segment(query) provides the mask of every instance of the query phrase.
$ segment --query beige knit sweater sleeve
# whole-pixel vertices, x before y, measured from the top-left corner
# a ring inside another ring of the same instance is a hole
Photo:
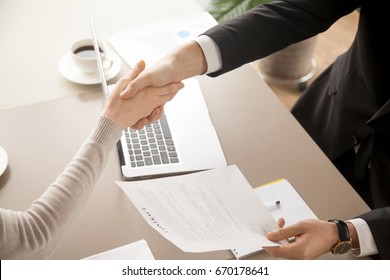
[[[121,136],[121,131],[111,119],[101,116],[92,132],[82,145],[72,160],[65,169],[47,189],[40,198],[33,202],[26,211],[15,211],[0,208],[0,259],[44,259],[49,257],[57,247],[74,219],[85,203],[105,165],[111,151]]]

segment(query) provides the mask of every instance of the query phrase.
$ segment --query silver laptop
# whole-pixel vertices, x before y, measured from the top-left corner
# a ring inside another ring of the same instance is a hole
[[[184,81],[185,86],[173,99],[165,105],[163,116],[158,121],[139,130],[125,129],[121,138],[117,145],[119,155],[122,178],[126,180],[136,180],[154,178],[182,174],[226,166],[227,162],[214,127],[209,116],[208,109],[199,85],[196,79],[188,79]],[[104,92],[107,96],[109,92],[100,56],[97,55],[98,66]],[[99,55],[97,40],[92,17],[90,12],[90,19],[94,42],[95,52]]]

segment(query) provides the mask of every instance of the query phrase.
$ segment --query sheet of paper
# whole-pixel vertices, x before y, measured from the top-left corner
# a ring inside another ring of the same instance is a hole
[[[144,240],[140,240],[117,248],[115,248],[83,259],[85,260],[155,260],[155,259],[146,241]]]
[[[183,251],[188,252],[201,252],[248,247],[274,246],[279,244],[269,241],[266,237],[266,232],[277,228],[276,222],[258,198],[245,178],[236,166],[225,167],[186,175],[151,180],[132,182],[115,182],[122,189],[148,223],[152,227]]]
[[[281,179],[265,185],[255,188],[255,192],[260,199],[266,206],[268,210],[274,218],[276,220],[282,217],[284,218],[286,223],[285,227],[305,219],[317,219],[317,217],[290,183],[285,179]],[[261,250],[257,247],[247,248],[242,247],[231,250],[237,259],[241,259],[257,253]],[[276,200],[280,202],[280,204],[275,204]]]
[[[144,26],[128,30],[117,31],[106,39],[116,51],[129,66],[133,66],[137,62],[142,59],[146,62],[147,67],[153,64],[165,54],[186,41],[194,38],[211,27],[217,24],[216,20],[207,12],[200,12]]]
[[[271,214],[276,220],[282,217],[284,218],[286,222],[285,226],[288,226],[297,222],[304,219],[318,219],[314,212],[310,208],[303,199],[289,182],[289,181],[285,179],[281,179],[263,186],[255,188],[255,192],[262,201],[268,205],[268,208]],[[274,201],[279,201],[281,205],[275,206]]]

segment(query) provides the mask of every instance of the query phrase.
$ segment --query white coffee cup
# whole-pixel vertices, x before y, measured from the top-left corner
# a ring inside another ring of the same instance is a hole
[[[71,45],[71,55],[74,65],[78,67],[81,71],[88,74],[92,74],[98,72],[98,69],[96,57],[92,39],[82,39],[75,42]],[[113,61],[108,58],[107,53],[108,49],[105,43],[101,41],[98,41],[98,44],[102,61],[103,67],[106,71],[108,69],[113,65]]]

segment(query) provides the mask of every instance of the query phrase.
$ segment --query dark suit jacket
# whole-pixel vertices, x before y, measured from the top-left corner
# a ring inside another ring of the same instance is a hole
[[[369,181],[373,207],[390,206],[390,74],[390,53],[387,42],[390,31],[390,15],[381,2],[366,0],[285,0],[259,6],[236,18],[218,25],[204,33],[215,41],[220,48],[222,59],[222,70],[209,75],[217,76],[247,63],[266,56],[289,45],[316,35],[324,31],[340,18],[359,8],[360,15],[357,35],[350,49],[342,55],[312,83],[294,107],[292,113],[330,159],[335,160],[352,149],[357,144],[361,144],[356,160],[350,165],[355,165],[356,176],[365,176]],[[370,226],[382,258],[390,258],[390,239],[384,236],[390,236],[390,212],[388,208],[368,213],[362,216]],[[379,226],[383,222],[385,226]]]

